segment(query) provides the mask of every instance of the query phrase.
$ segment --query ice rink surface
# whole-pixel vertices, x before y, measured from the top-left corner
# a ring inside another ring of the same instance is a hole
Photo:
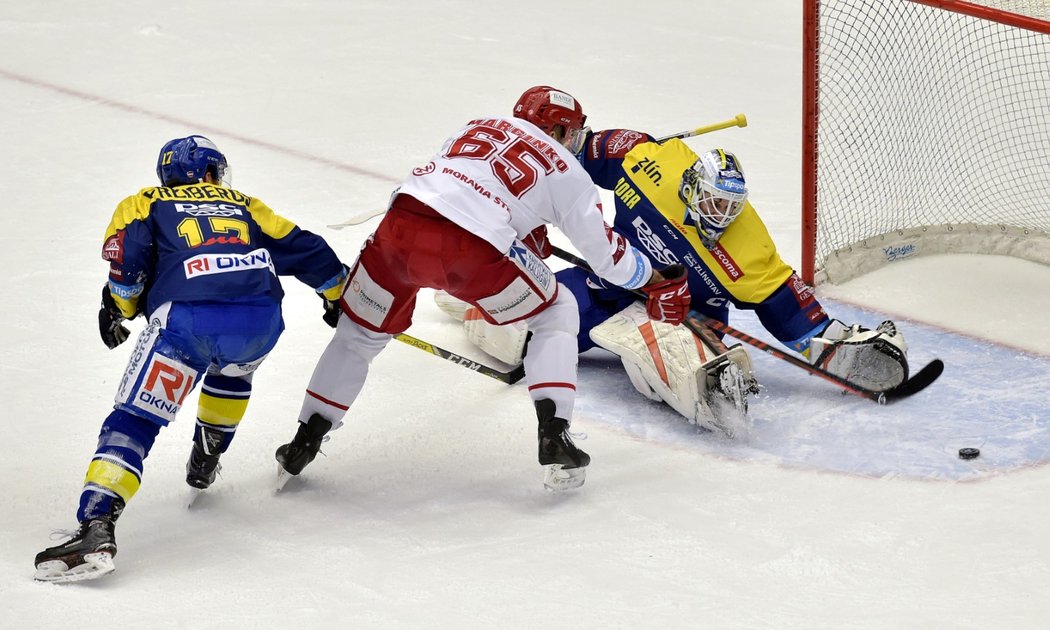
[[[324,226],[384,205],[394,185],[469,118],[508,113],[520,92],[535,84],[555,84],[581,99],[593,128],[628,127],[663,135],[746,113],[750,126],[687,141],[697,150],[722,145],[744,161],[752,199],[789,263],[799,264],[801,14],[797,4],[778,0],[627,2],[190,2],[165,5],[103,1],[7,4],[0,9],[0,192],[5,208],[0,262],[4,268],[0,375],[6,479],[0,505],[0,615],[8,627],[229,628],[1043,628],[1050,613],[1049,414],[1045,398],[1050,373],[1050,269],[1017,260],[977,256],[934,257],[901,263],[818,293],[833,316],[870,325],[892,316],[907,336],[914,366],[940,356],[948,366],[943,379],[919,396],[885,408],[850,396],[777,360],[753,353],[763,392],[753,401],[750,438],[731,443],[694,429],[667,408],[641,399],[607,354],[582,356],[575,428],[593,459],[585,487],[565,496],[543,492],[535,456],[535,419],[524,385],[506,386],[394,342],[376,361],[364,393],[317,461],[280,496],[271,494],[275,447],[291,438],[304,386],[329,333],[310,288],[286,280],[286,333],[255,379],[252,403],[214,489],[187,511],[184,468],[193,428],[192,410],[162,432],[146,464],[143,486],[119,522],[117,572],[94,583],[58,586],[33,582],[32,560],[56,528],[72,528],[81,481],[131,346],[108,352],[97,337],[96,313],[107,266],[98,256],[103,232],[117,201],[154,182],[157,150],[167,139],[199,132],[212,138],[230,158],[236,187],[325,238],[350,262],[375,223],[337,231]],[[469,355],[462,332],[423,296],[411,334]],[[737,312],[733,325],[764,337],[754,317]],[[963,445],[982,448],[981,458],[962,462],[955,453]]]

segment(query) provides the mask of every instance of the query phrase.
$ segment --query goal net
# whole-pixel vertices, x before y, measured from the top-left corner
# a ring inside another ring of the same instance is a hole
[[[1050,3],[1045,0],[985,0],[974,3],[948,0],[804,0],[803,278],[812,284],[842,282],[894,261],[925,254],[962,252],[1009,255],[1050,264]]]

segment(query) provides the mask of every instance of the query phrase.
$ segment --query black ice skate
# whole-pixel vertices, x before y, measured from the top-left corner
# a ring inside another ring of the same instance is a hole
[[[223,438],[222,432],[206,427],[201,427],[198,440],[194,440],[192,451],[186,465],[186,482],[191,487],[200,490],[205,490],[215,481],[217,474],[222,469],[219,460],[221,454],[220,449]]]
[[[548,399],[543,399],[535,402],[538,419],[538,461],[545,468],[544,485],[548,490],[557,491],[576,488],[582,486],[585,480],[585,467],[591,462],[588,454],[576,447],[568,432],[569,423],[565,419],[554,417],[556,406],[554,402]]]
[[[296,435],[291,442],[278,447],[276,454],[276,459],[279,463],[278,472],[277,491],[282,488],[290,477],[297,475],[315,458],[328,432],[333,424],[318,414],[313,414],[307,423],[299,423]]]
[[[61,583],[95,579],[111,572],[115,569],[113,558],[117,552],[115,537],[115,521],[123,506],[123,502],[117,500],[111,514],[82,522],[72,538],[64,543],[47,549],[37,554],[35,564],[37,570],[34,579],[42,581]]]

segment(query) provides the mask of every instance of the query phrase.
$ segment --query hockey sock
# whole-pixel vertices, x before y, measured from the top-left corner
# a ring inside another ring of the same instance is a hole
[[[194,434],[194,440],[206,447],[205,452],[211,454],[225,452],[231,443],[237,428],[245,413],[251,393],[251,375],[235,377],[214,373],[207,373],[204,378],[198,404],[197,421]],[[213,438],[205,441],[205,437],[221,435],[222,439],[216,445]]]
[[[138,489],[141,481],[144,460],[147,456],[160,429],[160,425],[122,410],[114,410],[105,420],[101,429],[97,448],[87,471],[76,519],[80,522],[112,513],[114,501],[128,502]]]

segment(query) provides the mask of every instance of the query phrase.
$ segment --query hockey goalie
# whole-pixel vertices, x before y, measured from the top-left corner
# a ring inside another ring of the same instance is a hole
[[[698,154],[678,139],[658,143],[649,134],[619,129],[590,133],[578,157],[596,185],[615,193],[615,215],[609,239],[622,238],[650,257],[654,265],[682,264],[688,272],[692,309],[709,318],[728,323],[730,307],[754,311],[764,328],[784,345],[822,369],[866,389],[879,392],[892,389],[908,379],[907,344],[894,322],[886,321],[872,328],[831,319],[810,288],[781,258],[765,226],[749,199],[743,168],[736,156],[720,148]],[[758,389],[747,352],[741,347],[726,348],[715,334],[699,340],[688,329],[644,322],[645,311],[630,292],[610,286],[583,269],[573,267],[557,272],[558,281],[575,295],[580,317],[579,352],[599,345],[620,357],[634,387],[646,397],[663,401],[695,424],[735,437],[746,427],[747,401]],[[526,345],[527,331],[523,325],[494,328],[437,294],[440,308],[463,320],[468,337],[483,351],[509,364],[517,364]],[[526,241],[541,257],[552,252],[545,231],[538,230]]]

